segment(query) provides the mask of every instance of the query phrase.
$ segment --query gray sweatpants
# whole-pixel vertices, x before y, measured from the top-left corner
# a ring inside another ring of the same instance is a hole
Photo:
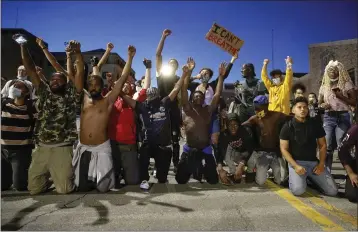
[[[267,173],[270,167],[272,169],[274,177],[274,182],[278,184],[280,184],[285,178],[287,172],[286,169],[285,161],[280,157],[278,157],[276,153],[272,152],[258,151],[256,157],[256,182],[258,185],[262,185],[266,182],[267,178]]]

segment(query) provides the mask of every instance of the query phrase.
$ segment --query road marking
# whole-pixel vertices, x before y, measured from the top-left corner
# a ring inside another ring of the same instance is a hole
[[[289,203],[300,212],[300,213],[313,222],[317,224],[325,231],[345,231],[345,229],[339,225],[335,223],[311,207],[304,203],[287,190],[275,184],[270,181],[266,181],[266,185],[278,195]]]
[[[309,201],[315,205],[319,207],[321,207],[327,210],[331,214],[337,217],[343,221],[349,223],[351,223],[356,229],[358,226],[358,222],[357,224],[358,219],[355,217],[349,214],[344,212],[341,210],[330,204],[324,200],[318,197],[310,192],[307,192],[303,195],[307,196]]]

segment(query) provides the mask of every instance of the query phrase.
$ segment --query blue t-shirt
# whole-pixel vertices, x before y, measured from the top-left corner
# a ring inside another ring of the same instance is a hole
[[[169,112],[171,104],[172,103],[169,97],[166,97],[161,100],[158,99],[150,102],[144,102],[142,103],[137,101],[135,108],[136,112],[140,115],[140,119],[144,128],[144,137],[143,142],[153,145],[167,146],[171,144],[171,124]]]

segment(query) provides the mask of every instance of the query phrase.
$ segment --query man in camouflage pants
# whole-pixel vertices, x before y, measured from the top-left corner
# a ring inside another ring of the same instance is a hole
[[[21,52],[23,63],[31,79],[32,84],[36,89],[38,96],[38,109],[39,107],[38,119],[35,126],[35,135],[36,147],[32,155],[32,161],[29,170],[28,179],[29,177],[28,189],[31,195],[38,194],[47,190],[50,186],[49,179],[49,173],[53,181],[57,192],[63,194],[69,193],[74,190],[72,164],[72,157],[73,153],[72,146],[77,137],[76,122],[76,104],[79,104],[83,86],[80,76],[84,74],[84,63],[80,51],[80,43],[71,40],[70,45],[76,57],[77,71],[75,75],[75,83],[73,83],[62,72],[57,72],[53,74],[48,84],[41,80],[35,69],[35,65],[27,49],[26,44],[21,44]]]

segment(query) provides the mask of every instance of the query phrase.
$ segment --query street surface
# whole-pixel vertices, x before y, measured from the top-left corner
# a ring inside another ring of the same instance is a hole
[[[148,193],[144,192],[137,186],[126,186],[119,191],[105,194],[100,194],[95,191],[87,193],[75,193],[68,195],[59,195],[54,192],[32,197],[26,192],[2,191],[1,208],[2,230],[59,230],[64,231],[113,230],[208,230],[291,231],[318,231],[322,230],[341,231],[352,231],[357,230],[357,206],[345,199],[322,196],[312,189],[308,189],[308,193],[303,197],[295,197],[286,189],[278,186],[269,181],[262,188],[254,184],[247,184],[243,183],[230,187],[219,185],[201,184],[193,180],[187,185],[177,185],[171,168],[168,184],[155,184]],[[343,178],[344,172],[340,163],[336,161],[333,172],[336,178]],[[151,183],[156,183],[156,179],[151,178]],[[340,189],[341,193],[345,189]]]

